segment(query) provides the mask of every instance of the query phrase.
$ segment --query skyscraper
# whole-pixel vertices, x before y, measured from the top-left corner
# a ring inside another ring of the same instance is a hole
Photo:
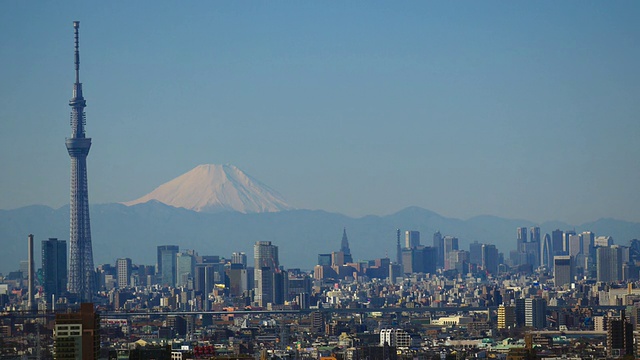
[[[482,244],[482,267],[485,272],[492,274],[497,274],[498,268],[498,251],[495,245],[487,244]]]
[[[341,250],[344,254],[345,263],[352,263],[353,259],[351,254],[348,240],[346,232],[346,228],[343,228],[343,233],[341,243],[341,247],[340,252]]]
[[[574,257],[569,255],[559,255],[554,257],[554,281],[556,288],[567,284],[571,284],[573,280],[574,274]]]
[[[449,261],[449,255],[452,251],[457,250],[459,250],[458,243],[458,238],[451,236],[445,236],[443,240],[444,246],[444,269],[447,270],[451,269],[451,267]]]
[[[401,236],[401,230],[399,229],[397,229],[396,234],[396,263],[398,264],[402,264],[402,249],[400,240]]]
[[[278,248],[269,241],[258,241],[254,246],[254,261],[255,301],[259,306],[264,306],[275,301],[275,289],[279,287],[274,282],[276,278],[275,274],[279,269],[278,252]]]
[[[482,244],[475,241],[475,242],[469,244],[469,260],[471,264],[480,265],[482,264]]]
[[[633,326],[625,316],[624,310],[622,310],[619,317],[613,317],[609,319],[607,329],[607,354],[609,358],[621,358],[626,355],[630,355],[632,359],[634,346],[633,341]]]
[[[546,325],[546,300],[541,298],[527,298],[524,300],[525,308],[525,326],[529,327],[533,327],[535,329],[543,329]]]
[[[67,285],[67,250],[66,241],[55,238],[50,238],[47,240],[42,240],[42,266],[44,281],[44,291],[48,304],[52,299],[52,295],[59,298],[65,290]]]
[[[187,287],[189,284],[189,279],[193,280],[195,272],[195,260],[194,256],[187,252],[183,252],[176,255],[176,287]]]
[[[420,246],[420,232],[418,231],[406,231],[405,234],[405,247],[409,249],[414,248]]]
[[[232,255],[231,263],[234,264],[241,264],[243,268],[247,268],[247,258],[246,253],[242,252],[233,252]]]
[[[518,227],[517,230],[517,250],[520,252],[525,252],[523,244],[527,242],[527,237],[528,231],[526,227]]]
[[[563,255],[564,248],[563,239],[564,232],[561,230],[557,229],[553,231],[552,232],[551,238],[552,246],[552,252],[554,256],[557,255]]]
[[[609,247],[598,247],[596,251],[597,282],[615,282],[621,279],[622,259],[622,252],[620,248],[616,246]]]
[[[117,282],[118,288],[125,288],[128,286],[131,275],[132,269],[132,262],[130,258],[121,258],[116,261],[117,278]]]
[[[541,246],[541,264],[549,268],[553,267],[553,248],[551,238],[549,234],[545,234]]]
[[[444,267],[444,241],[442,236],[440,232],[436,231],[433,235],[433,247],[437,249],[437,256],[436,265],[439,269],[440,268]]]
[[[87,171],[86,159],[91,146],[91,138],[86,137],[84,128],[86,121],[84,110],[86,103],[82,91],[82,85],[79,80],[79,22],[74,20],[75,50],[75,80],[72,98],[68,104],[72,107],[71,118],[71,124],[72,132],[71,137],[66,139],[66,145],[71,161],[70,194],[70,246],[68,284],[68,292],[78,295],[80,302],[87,302],[91,300],[96,290],[93,262],[89,210]]]
[[[177,263],[177,254],[180,248],[176,245],[165,245],[157,247],[157,267],[156,269],[158,278],[160,285],[164,285],[175,286],[176,277],[177,269],[176,271]]]

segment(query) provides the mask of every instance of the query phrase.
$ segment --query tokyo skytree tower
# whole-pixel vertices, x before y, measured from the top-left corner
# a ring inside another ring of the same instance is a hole
[[[82,93],[82,85],[79,80],[79,22],[74,20],[75,50],[75,80],[73,94],[69,104],[72,108],[71,115],[71,137],[66,139],[66,145],[71,161],[70,192],[70,241],[68,283],[68,291],[78,297],[79,302],[90,302],[96,290],[95,274],[93,262],[88,195],[87,168],[86,161],[91,145],[91,138],[85,137],[85,128],[86,120],[84,110],[86,103]]]

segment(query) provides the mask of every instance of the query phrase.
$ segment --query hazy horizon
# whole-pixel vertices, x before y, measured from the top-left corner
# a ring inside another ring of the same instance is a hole
[[[87,103],[87,136],[94,140],[88,159],[89,199],[92,204],[131,201],[200,164],[233,164],[277,191],[295,208],[320,209],[355,217],[390,214],[414,205],[448,217],[466,219],[483,214],[542,223],[553,219],[576,225],[606,217],[640,223],[639,158],[640,71],[637,66],[640,4],[632,1],[608,2],[410,2],[395,4],[380,2],[248,2],[194,2],[187,5],[167,2],[103,3],[94,2],[38,3],[11,1],[0,4],[0,36],[4,75],[0,88],[1,210],[41,204],[56,208],[68,204],[70,162],[63,140],[70,135],[68,102],[73,86],[73,20],[80,20],[81,78]]]

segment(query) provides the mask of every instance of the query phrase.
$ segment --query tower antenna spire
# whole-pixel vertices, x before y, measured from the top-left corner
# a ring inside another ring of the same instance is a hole
[[[75,83],[78,84],[79,82],[79,67],[80,63],[79,48],[79,32],[80,22],[78,21],[74,21],[73,24],[74,28],[75,48]]]

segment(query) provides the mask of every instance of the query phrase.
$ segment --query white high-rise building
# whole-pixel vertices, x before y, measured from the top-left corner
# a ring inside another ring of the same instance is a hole
[[[132,260],[129,258],[120,258],[122,259],[117,259],[116,263],[117,277],[117,284],[118,288],[123,288],[128,287],[132,269]]]

